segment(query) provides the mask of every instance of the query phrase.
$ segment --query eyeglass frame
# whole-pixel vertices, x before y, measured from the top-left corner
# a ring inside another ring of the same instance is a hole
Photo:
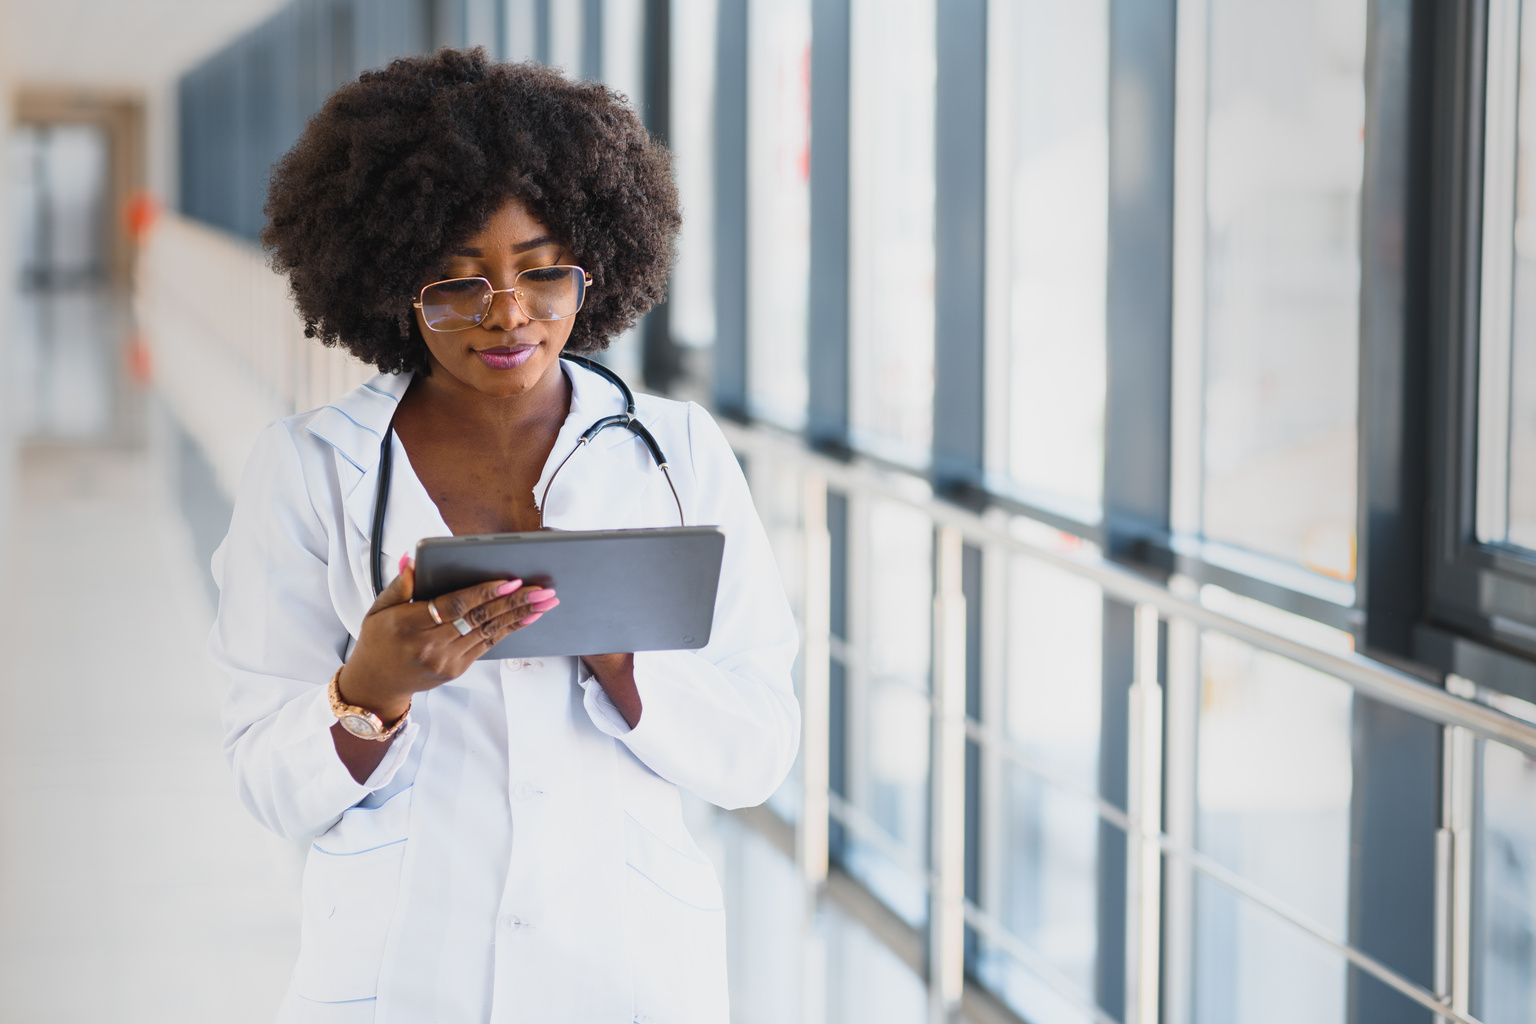
[[[586,291],[593,283],[592,277],[578,264],[557,264],[547,267],[531,267],[519,272],[514,278],[513,287],[497,290],[489,279],[481,275],[473,275],[444,279],[430,283],[419,290],[417,299],[412,303],[413,308],[423,310],[425,291],[435,286],[452,282],[477,280],[485,283],[490,290],[488,302],[477,320],[463,327],[441,330],[428,324],[428,329],[436,333],[452,333],[480,326],[491,311],[496,295],[511,293],[514,302],[525,317],[534,322],[553,322],[574,317],[584,305]],[[583,294],[576,310],[565,316],[549,318],[538,318],[531,315],[521,304],[518,298],[516,282],[525,274],[537,271],[555,269],[572,269],[581,271],[583,278]]]

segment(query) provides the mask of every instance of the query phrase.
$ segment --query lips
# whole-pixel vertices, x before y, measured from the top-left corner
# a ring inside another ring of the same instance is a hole
[[[537,346],[528,345],[524,346],[500,346],[475,351],[483,362],[492,369],[503,370],[513,369],[523,364],[532,354]]]

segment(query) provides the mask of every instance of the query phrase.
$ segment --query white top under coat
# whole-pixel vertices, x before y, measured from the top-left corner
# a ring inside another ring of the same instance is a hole
[[[637,412],[666,452],[688,525],[720,525],[727,539],[711,640],[701,651],[639,652],[634,664],[643,717],[631,731],[577,658],[479,662],[458,680],[415,697],[411,721],[366,784],[355,782],[334,751],[326,685],[354,641],[371,600],[370,532],[380,440],[410,377],[381,374],[328,406],[275,423],[259,438],[246,469],[228,535],[213,561],[222,596],[210,648],[232,682],[224,713],[226,748],[242,801],[263,824],[285,838],[314,838],[305,869],[302,949],[280,1022],[541,1024],[652,1021],[723,1024],[727,1021],[723,917],[719,882],[683,824],[677,786],[726,808],[760,803],[783,781],[798,749],[799,713],[790,678],[798,638],[769,546],[735,456],[711,417],[697,405],[637,395]],[[564,530],[670,526],[678,520],[672,494],[640,441],[615,427],[570,459],[548,497],[545,524]],[[383,545],[388,577],[420,538],[450,533],[397,438]],[[572,404],[534,494],[592,421],[624,409],[618,390],[588,369],[561,362],[572,383]]]

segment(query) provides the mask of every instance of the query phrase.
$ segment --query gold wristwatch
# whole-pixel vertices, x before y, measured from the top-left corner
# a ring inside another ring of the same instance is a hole
[[[388,740],[398,732],[409,718],[409,710],[387,728],[379,716],[361,707],[347,704],[341,699],[339,688],[341,670],[339,667],[328,685],[328,695],[331,709],[337,720],[348,733],[365,740],[380,741]]]

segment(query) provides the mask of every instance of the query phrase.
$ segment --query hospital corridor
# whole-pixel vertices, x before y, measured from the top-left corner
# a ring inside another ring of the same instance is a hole
[[[508,1024],[1536,1024],[1536,8],[1514,0],[0,0],[0,1024]],[[569,540],[730,524],[695,589],[618,595],[637,624],[691,601],[713,617],[672,645],[582,646],[606,618],[558,651],[494,652],[492,606],[554,618],[559,580],[476,575],[485,605],[417,586],[416,542],[475,514],[500,525],[459,532]],[[446,450],[428,428],[556,393],[557,420],[518,419],[533,466],[508,509],[497,448]],[[437,631],[414,662],[357,682],[405,632],[381,613]],[[450,503],[451,471],[477,459],[468,503]]]

